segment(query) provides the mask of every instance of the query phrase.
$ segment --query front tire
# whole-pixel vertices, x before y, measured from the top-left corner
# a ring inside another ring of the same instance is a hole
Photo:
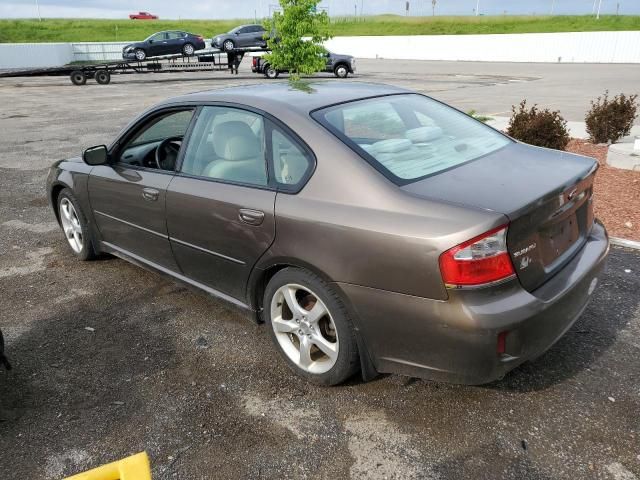
[[[183,50],[183,55],[187,56],[191,56],[193,55],[195,50],[193,45],[189,43],[186,43],[183,47],[182,52]]]
[[[58,211],[58,215],[63,232],[72,251],[77,258],[81,260],[92,260],[97,256],[86,218],[81,209],[79,203],[70,189],[64,188],[60,193],[57,200]]]
[[[349,73],[348,69],[345,65],[341,64],[340,64],[335,67],[334,71],[334,75],[339,78],[347,78],[347,77]]]
[[[146,52],[142,49],[136,49],[135,52],[135,58],[139,61],[144,61],[146,58]]]
[[[265,291],[263,303],[266,323],[275,344],[288,365],[293,372],[313,383],[324,385],[335,385],[343,382],[355,374],[359,366],[359,359],[355,332],[347,310],[339,297],[328,283],[311,272],[296,268],[285,268],[274,275],[269,282]]]
[[[233,41],[231,40],[225,40],[223,43],[223,49],[225,52],[229,52],[234,50],[235,49],[235,45]]]

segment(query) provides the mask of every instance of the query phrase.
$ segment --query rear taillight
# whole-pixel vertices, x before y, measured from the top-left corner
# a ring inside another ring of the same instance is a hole
[[[255,67],[257,66],[257,57],[253,57],[252,60],[252,66]]]
[[[441,254],[439,259],[440,269],[446,287],[469,286],[476,286],[502,280],[514,274],[514,268],[507,250],[506,241],[507,225],[503,225],[454,247]]]
[[[204,40],[203,36],[198,35],[197,38],[198,40],[202,41]]]

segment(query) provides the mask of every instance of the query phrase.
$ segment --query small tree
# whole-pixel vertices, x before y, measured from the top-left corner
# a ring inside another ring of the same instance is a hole
[[[268,35],[267,44],[272,53],[264,56],[270,65],[277,70],[288,70],[290,75],[290,81],[294,82],[298,80],[302,74],[309,75],[324,70],[326,62],[322,55],[327,52],[321,44],[330,38],[329,27],[329,18],[326,11],[318,11],[317,6],[321,0],[278,0],[283,12],[274,12],[272,19],[268,19],[264,23]]]

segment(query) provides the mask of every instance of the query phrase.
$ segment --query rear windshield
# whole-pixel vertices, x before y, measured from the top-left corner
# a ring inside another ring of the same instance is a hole
[[[416,94],[386,96],[346,103],[314,112],[313,117],[321,123],[389,178],[399,184],[406,184],[449,169],[491,153],[509,144],[511,140],[478,121],[450,107],[424,96]]]

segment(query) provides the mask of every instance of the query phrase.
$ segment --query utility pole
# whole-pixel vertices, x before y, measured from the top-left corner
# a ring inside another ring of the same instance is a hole
[[[438,0],[432,0],[432,16],[435,16],[435,9],[437,1]]]
[[[602,2],[602,0],[599,0],[597,14],[596,19],[600,20],[600,14]]]
[[[479,14],[479,4],[480,0],[477,0],[476,4],[476,8],[475,13],[477,17]]]
[[[555,0],[552,0],[551,9],[550,15],[553,15],[554,13]]]
[[[595,13],[597,1],[598,0],[594,0],[592,10],[592,15],[596,14]]]
[[[39,4],[39,0],[36,0],[36,3],[38,18],[41,23],[42,20],[40,12]]]

